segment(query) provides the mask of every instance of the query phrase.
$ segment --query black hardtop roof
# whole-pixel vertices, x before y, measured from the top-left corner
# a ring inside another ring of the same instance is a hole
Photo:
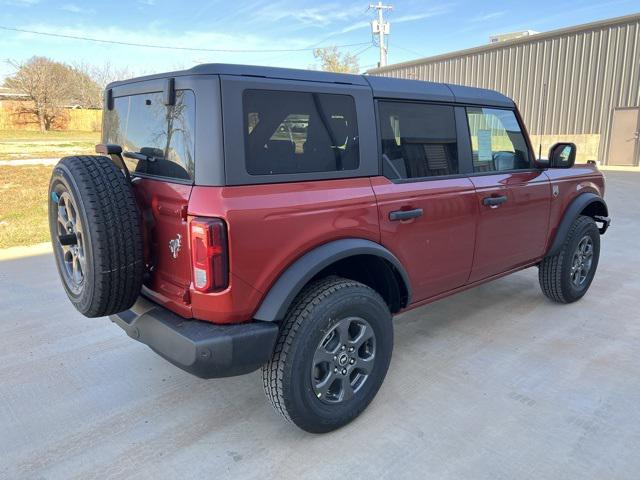
[[[109,84],[107,89],[142,81],[180,76],[201,75],[229,75],[259,77],[290,80],[345,84],[350,85],[369,86],[372,90],[373,96],[378,98],[409,99],[483,105],[503,107],[513,107],[514,103],[511,99],[496,91],[458,85],[376,76],[337,73],[321,71],[259,66],[214,63],[198,65],[190,69],[134,78]]]

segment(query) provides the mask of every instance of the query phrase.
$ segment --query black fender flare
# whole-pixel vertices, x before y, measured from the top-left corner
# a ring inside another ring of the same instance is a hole
[[[279,277],[267,293],[254,316],[254,320],[267,321],[278,321],[284,318],[289,307],[302,288],[316,275],[324,269],[339,260],[358,255],[373,255],[388,261],[399,273],[407,292],[406,306],[410,303],[411,291],[409,277],[405,269],[395,255],[383,246],[370,240],[352,238],[332,241],[315,248],[299,258],[288,267]]]
[[[594,193],[590,192],[586,192],[577,196],[566,209],[562,219],[555,235],[554,241],[545,256],[547,257],[556,255],[561,249],[571,226],[578,216],[588,207],[595,204],[602,209],[604,215],[596,215],[596,220],[604,222],[605,226],[600,230],[603,234],[609,223],[608,212],[608,208],[605,201],[601,197]]]

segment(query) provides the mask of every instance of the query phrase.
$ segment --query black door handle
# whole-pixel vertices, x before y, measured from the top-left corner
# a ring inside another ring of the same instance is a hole
[[[403,210],[393,211],[389,213],[389,219],[392,221],[399,221],[406,220],[419,217],[423,215],[423,209],[421,208],[410,210]]]
[[[493,208],[498,206],[506,202],[507,200],[507,196],[502,195],[504,196],[489,197],[485,197],[483,200],[483,205],[492,207]]]

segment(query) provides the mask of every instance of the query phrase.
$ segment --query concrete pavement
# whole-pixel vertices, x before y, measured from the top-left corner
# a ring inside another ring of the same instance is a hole
[[[106,319],[86,319],[77,314],[64,295],[50,254],[0,260],[0,478],[72,479],[103,478],[307,478],[328,480],[336,478],[605,479],[635,479],[640,475],[640,248],[640,173],[608,172],[607,197],[614,225],[604,237],[599,272],[587,296],[575,305],[558,306],[545,299],[538,288],[536,268],[524,271],[397,317],[395,347],[390,372],[377,398],[359,419],[337,432],[321,436],[309,435],[286,423],[273,412],[263,396],[260,373],[234,378],[206,381],[189,376],[131,339]]]

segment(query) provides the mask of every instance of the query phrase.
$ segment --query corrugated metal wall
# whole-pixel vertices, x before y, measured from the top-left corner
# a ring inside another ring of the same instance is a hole
[[[640,14],[536,35],[499,44],[493,44],[456,53],[370,70],[369,74],[460,84],[497,90],[514,99],[518,105],[531,135],[576,134],[600,134],[599,158],[604,160],[608,149],[609,130],[611,126],[613,109],[617,107],[640,106]]]

